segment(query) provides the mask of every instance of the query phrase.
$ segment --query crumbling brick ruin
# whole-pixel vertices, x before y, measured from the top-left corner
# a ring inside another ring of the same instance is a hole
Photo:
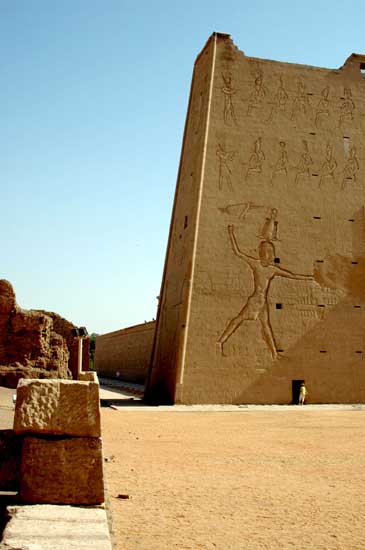
[[[289,403],[295,400],[299,382],[305,380],[311,402],[365,402],[365,55],[352,54],[340,69],[327,69],[248,57],[236,48],[229,35],[214,33],[196,60],[189,103],[162,286],[152,364],[146,396],[150,401],[192,403]]]
[[[71,379],[77,377],[77,342],[70,331],[75,326],[55,313],[35,310],[24,310],[17,305],[14,291],[11,283],[5,280],[0,280],[0,385],[16,388],[19,378],[56,378]],[[88,370],[88,341],[84,347],[83,360],[84,370]]]

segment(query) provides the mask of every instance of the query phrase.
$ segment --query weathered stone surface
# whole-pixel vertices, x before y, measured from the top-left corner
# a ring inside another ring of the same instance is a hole
[[[78,378],[79,381],[85,381],[99,383],[97,373],[94,371],[87,371],[79,373]]]
[[[14,491],[18,489],[19,481],[20,460],[22,439],[21,437],[16,435],[13,430],[0,430],[0,491]]]
[[[20,482],[20,496],[22,501],[27,503],[50,504],[101,504],[104,500],[102,447],[100,438],[75,438],[49,439],[26,436],[24,440],[22,452]]]
[[[85,437],[99,437],[101,433],[100,424],[99,384],[92,382],[60,380],[20,380],[17,389],[17,397],[14,421],[14,430],[18,433],[27,433],[62,435]]]
[[[34,505],[8,506],[7,511],[11,518],[5,529],[3,537],[4,550],[64,550],[84,548],[90,550],[112,550],[105,508],[83,508],[70,506],[44,505]]]
[[[96,337],[95,360],[95,368],[101,376],[114,377],[134,383],[144,384],[147,376],[150,363],[156,322],[153,321],[129,327],[124,329],[101,335]]]
[[[289,403],[297,399],[298,383],[305,381],[311,403],[353,403],[365,401],[364,337],[365,315],[365,259],[364,238],[365,164],[363,151],[365,126],[364,105],[364,78],[365,54],[352,54],[339,69],[327,69],[248,57],[235,46],[229,35],[214,33],[197,59],[195,65],[159,306],[151,370],[146,396],[150,401],[184,403]]]
[[[5,280],[0,280],[0,384],[10,387],[15,388],[20,378],[58,378],[67,379],[76,378],[77,372],[77,341],[70,330],[76,326],[52,312],[33,310],[28,311],[20,308],[16,303],[16,297],[11,283]],[[83,348],[83,370],[88,369],[88,339],[85,340]]]

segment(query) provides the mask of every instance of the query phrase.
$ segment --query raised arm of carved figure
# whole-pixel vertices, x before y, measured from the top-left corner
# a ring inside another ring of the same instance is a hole
[[[243,259],[251,266],[252,266],[259,261],[256,258],[252,257],[241,251],[236,240],[236,237],[234,232],[234,228],[233,224],[228,226],[228,231],[233,251],[239,257]]]

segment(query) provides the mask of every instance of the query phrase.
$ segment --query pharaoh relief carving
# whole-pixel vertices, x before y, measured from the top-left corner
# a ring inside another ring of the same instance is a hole
[[[309,99],[306,93],[305,89],[305,85],[302,81],[298,81],[296,93],[294,97],[292,105],[291,120],[295,119],[299,115],[307,115],[309,107]]]
[[[270,210],[270,215],[266,219],[263,226],[259,236],[258,237],[263,240],[271,242],[278,241],[278,220],[277,222],[278,211],[275,207]],[[250,208],[250,202],[249,205]]]
[[[246,181],[250,175],[261,174],[263,167],[263,163],[265,160],[265,155],[262,149],[262,138],[258,137],[256,141],[255,141],[253,145],[253,149],[249,159],[248,164],[247,170],[245,176]]]
[[[333,155],[333,148],[331,144],[327,143],[326,148],[325,159],[321,167],[320,176],[319,187],[321,187],[323,183],[329,180],[335,183],[335,173],[337,166],[337,162]]]
[[[323,122],[330,117],[330,104],[329,95],[330,89],[327,85],[321,92],[321,96],[316,108],[315,120],[315,124],[316,128],[320,128]]]
[[[346,160],[343,171],[342,189],[345,189],[348,184],[352,182],[356,182],[356,176],[359,169],[359,164],[356,153],[356,147],[352,146],[349,150],[348,157]]]
[[[288,156],[286,148],[286,141],[279,141],[279,151],[277,160],[271,175],[271,183],[273,183],[276,176],[282,175],[287,176],[288,174]]]
[[[230,124],[238,125],[234,106],[233,97],[236,93],[236,91],[232,85],[232,79],[231,75],[227,74],[222,74],[223,84],[221,89],[224,99],[223,120],[226,125],[232,125]]]
[[[338,125],[341,130],[346,126],[347,126],[353,122],[353,117],[355,105],[352,99],[352,93],[350,88],[344,88],[344,96],[340,104],[339,109],[340,112],[339,116]]]
[[[270,320],[269,312],[268,295],[270,291],[270,286],[275,277],[282,277],[295,280],[308,281],[314,281],[314,277],[311,275],[298,274],[277,266],[274,262],[276,255],[273,237],[277,232],[277,224],[274,231],[277,213],[276,209],[271,209],[271,224],[268,224],[266,232],[267,238],[260,241],[258,258],[252,256],[242,251],[237,242],[234,225],[228,225],[228,233],[233,253],[250,267],[253,277],[253,291],[237,315],[231,319],[217,341],[219,347],[222,355],[225,355],[224,350],[224,345],[232,336],[242,324],[251,321],[259,321],[261,328],[263,339],[270,353],[273,360],[278,359],[278,353],[272,326]]]
[[[261,109],[265,99],[268,95],[268,91],[264,84],[263,80],[263,76],[261,71],[257,71],[252,89],[250,94],[247,100],[247,114],[249,117],[252,113],[253,115],[257,109]]]
[[[296,170],[295,183],[297,183],[304,178],[310,179],[310,171],[312,164],[313,166],[313,161],[311,156],[309,152],[308,142],[306,140],[302,140],[302,145],[303,149],[298,163],[294,170]]]
[[[232,179],[231,181],[232,171],[231,164],[234,158],[236,152],[230,151],[226,151],[222,145],[218,144],[216,151],[216,155],[218,159],[219,165],[219,170],[218,185],[219,191],[227,187],[232,191]]]
[[[279,85],[274,96],[273,101],[272,107],[271,111],[267,120],[269,122],[274,120],[277,115],[281,113],[285,115],[287,103],[289,99],[288,93],[284,87],[282,75],[279,78]]]

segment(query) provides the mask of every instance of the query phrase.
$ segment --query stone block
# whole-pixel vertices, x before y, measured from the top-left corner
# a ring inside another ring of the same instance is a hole
[[[81,371],[83,372],[79,373],[79,381],[86,381],[98,383],[98,379],[97,374],[95,371]]]
[[[16,435],[13,430],[0,430],[0,491],[14,491],[18,489],[19,479],[20,459],[22,438]]]
[[[59,435],[67,435],[77,437],[100,437],[100,420],[99,385],[94,382],[59,380],[55,379],[49,380],[27,380],[21,379],[17,388],[17,397],[14,422],[14,429],[16,433],[27,433]]]
[[[111,550],[111,545],[106,512],[103,508],[48,505],[24,505],[8,506],[7,513],[11,518],[3,533],[3,547],[0,542],[0,550],[69,550],[73,549],[102,550]]]
[[[20,500],[25,503],[95,505],[104,502],[103,466],[101,438],[64,438],[60,439],[25,436],[23,444],[20,474]]]

